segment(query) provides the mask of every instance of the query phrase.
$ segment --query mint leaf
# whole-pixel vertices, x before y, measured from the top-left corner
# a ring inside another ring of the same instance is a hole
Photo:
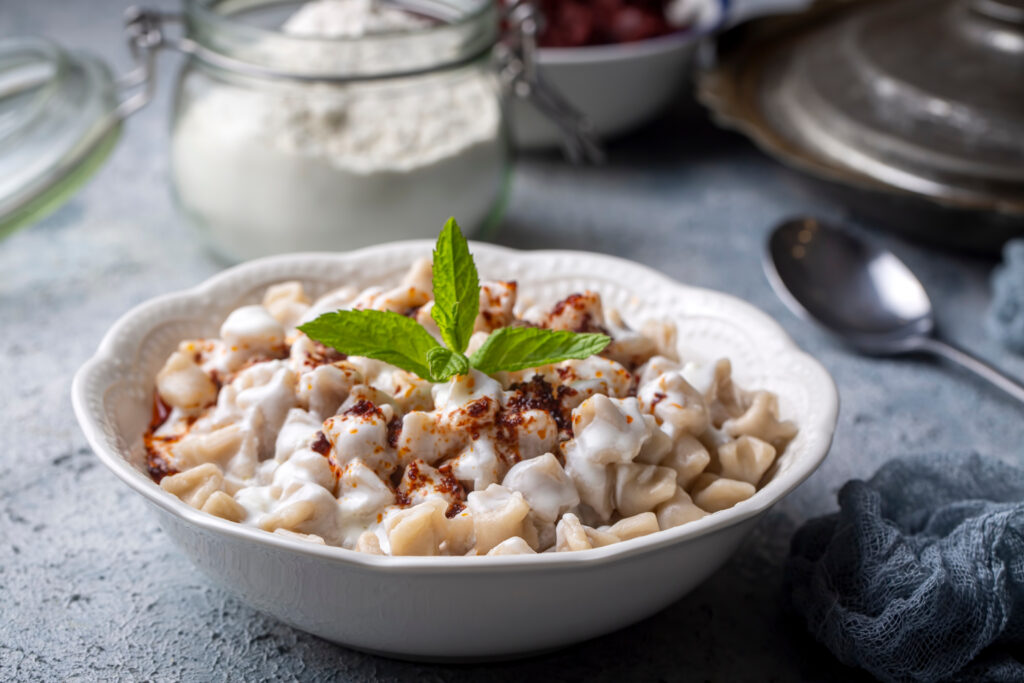
[[[475,368],[488,374],[500,371],[513,371],[537,367],[569,359],[584,359],[602,351],[611,340],[607,335],[590,333],[578,333],[526,327],[504,327],[493,332],[479,349],[470,356],[470,364]]]
[[[471,366],[484,372],[513,371],[542,366],[568,359],[584,359],[603,350],[611,340],[604,334],[586,334],[527,327],[503,328],[495,331],[469,359],[465,355],[479,309],[480,286],[478,273],[467,243],[454,218],[450,218],[441,231],[434,250],[432,316],[447,347],[442,346],[416,320],[391,312],[368,310],[345,310],[324,314],[298,328],[312,339],[350,355],[377,359],[413,373],[430,382],[443,382],[455,375],[467,374]]]
[[[438,346],[430,350],[427,354],[427,360],[432,379],[431,381],[438,382],[446,381],[455,375],[463,375],[469,372],[469,361],[463,354],[454,352],[446,348]]]
[[[433,287],[434,303],[431,314],[447,347],[458,354],[463,353],[467,347],[479,309],[480,288],[478,274],[467,244],[454,218],[450,218],[439,235],[433,254]]]
[[[440,348],[438,342],[416,321],[396,313],[372,310],[343,310],[324,314],[298,328],[312,339],[348,355],[367,357],[386,362],[429,380],[433,377],[427,360],[428,353],[433,349]]]

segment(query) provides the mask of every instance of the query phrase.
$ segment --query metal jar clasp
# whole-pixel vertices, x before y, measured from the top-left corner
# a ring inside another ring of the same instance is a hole
[[[117,86],[126,93],[116,109],[117,116],[123,119],[145,106],[154,96],[156,56],[161,49],[168,47],[221,69],[249,76],[309,82],[345,83],[358,81],[410,77],[429,73],[431,69],[372,76],[358,76],[287,73],[236,59],[209,49],[184,36],[171,38],[165,31],[167,22],[181,23],[181,14],[132,6],[126,10],[124,19],[126,40],[135,65],[133,69],[118,79]],[[604,154],[587,119],[554,88],[543,79],[537,67],[537,39],[542,19],[536,7],[528,0],[519,0],[505,9],[504,18],[509,28],[504,37],[494,48],[498,71],[503,85],[512,95],[528,101],[555,124],[563,134],[563,145],[567,158],[574,163],[601,163],[604,159]],[[474,62],[483,55],[470,55],[448,67],[453,67]]]

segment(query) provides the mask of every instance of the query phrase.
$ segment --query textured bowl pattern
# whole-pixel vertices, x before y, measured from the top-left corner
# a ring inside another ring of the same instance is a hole
[[[552,302],[583,288],[600,292],[606,307],[616,308],[634,326],[648,319],[672,319],[678,324],[680,350],[684,358],[708,361],[728,356],[740,386],[774,391],[779,397],[781,417],[795,421],[801,431],[776,463],[772,479],[752,497],[726,510],[674,529],[593,550],[529,556],[481,557],[380,557],[288,539],[216,518],[191,508],[153,483],[142,465],[141,436],[149,421],[155,373],[182,339],[215,335],[228,312],[242,304],[258,302],[268,284],[298,279],[314,297],[347,283],[359,287],[397,282],[414,259],[431,255],[431,241],[391,243],[350,253],[285,255],[251,262],[229,270],[192,289],[150,300],[124,315],[105,336],[95,356],[78,371],[72,390],[75,413],[95,453],[117,476],[155,505],[170,536],[211,578],[259,608],[323,637],[361,648],[419,658],[452,658],[502,656],[558,646],[606,632],[657,611],[695,586],[728,558],[757,517],[813,473],[828,451],[838,411],[836,388],[822,365],[796,347],[777,323],[745,302],[717,292],[681,285],[643,266],[609,256],[565,251],[523,252],[477,243],[471,246],[482,278],[518,280],[521,301]],[[424,615],[447,609],[447,631],[442,633],[427,619],[409,619],[410,612]],[[480,610],[504,612],[514,624],[532,624],[525,630],[495,619],[479,620]],[[622,581],[641,576],[650,579],[616,596],[607,596]]]

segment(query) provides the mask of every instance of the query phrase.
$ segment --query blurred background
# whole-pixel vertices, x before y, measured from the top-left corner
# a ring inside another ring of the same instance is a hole
[[[240,677],[473,678],[485,668],[437,668],[384,660],[338,648],[264,617],[211,586],[172,547],[136,497],[98,468],[70,414],[69,378],[120,314],[150,297],[192,286],[236,261],[281,251],[351,248],[394,238],[431,237],[452,213],[480,238],[519,248],[585,249],[631,258],[684,282],[740,295],[778,319],[837,379],[844,407],[830,458],[811,479],[767,516],[736,557],[701,589],[655,617],[618,634],[486,673],[503,681],[532,676],[668,679],[789,680],[855,676],[805,633],[783,605],[781,568],[792,532],[804,520],[832,509],[841,482],[866,475],[894,453],[978,450],[1015,462],[1020,446],[1020,407],[983,384],[930,364],[854,356],[787,312],[760,270],[764,242],[770,228],[791,215],[818,215],[891,249],[917,273],[932,296],[944,334],[1020,377],[1024,362],[984,330],[1001,243],[1021,233],[1024,111],[1020,2],[854,1],[820,3],[812,14],[798,1],[544,2],[548,15],[478,0],[419,2],[408,36],[391,36],[388,20],[339,18],[257,7],[226,23],[194,1],[187,31],[158,12],[181,12],[178,0],[152,0],[133,25],[138,60],[125,47],[124,0],[50,0],[0,5],[0,38],[22,40],[0,60],[5,108],[0,115],[0,294],[3,406],[0,416],[0,604],[8,605],[0,632],[0,678],[203,678],[215,667],[229,667]],[[156,84],[143,107],[144,83],[115,88],[114,79],[144,66],[159,38],[147,76]],[[429,32],[430,16],[449,17],[458,29]],[[26,36],[42,36],[61,47],[58,53]]]

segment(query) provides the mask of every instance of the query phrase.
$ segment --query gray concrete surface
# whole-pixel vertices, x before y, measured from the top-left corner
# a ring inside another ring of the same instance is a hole
[[[836,489],[850,477],[868,476],[883,460],[904,453],[973,449],[1019,463],[1022,411],[1008,399],[954,371],[924,362],[865,360],[841,350],[787,312],[770,290],[760,269],[759,253],[765,230],[779,218],[800,211],[843,219],[844,210],[802,190],[799,179],[761,155],[739,137],[717,131],[695,105],[685,100],[661,121],[611,147],[611,163],[602,168],[572,169],[553,156],[523,159],[517,171],[507,219],[496,241],[519,247],[583,248],[635,258],[680,280],[741,295],[777,318],[834,373],[842,394],[842,413],[830,457],[816,474],[767,516],[731,562],[695,592],[652,618],[612,635],[534,659],[495,665],[437,666],[390,661],[329,644],[256,612],[210,584],[171,545],[139,499],[96,462],[74,422],[68,394],[72,374],[92,352],[108,326],[129,307],[152,296],[196,284],[222,267],[197,246],[169,199],[166,149],[172,60],[163,60],[159,99],[131,121],[117,150],[95,179],[58,212],[0,246],[0,680],[503,680],[699,680],[738,681],[851,679],[856,673],[837,664],[785,610],[781,570],[791,532],[805,519],[834,509]],[[921,276],[936,301],[941,321],[950,337],[1018,374],[1024,374],[1024,360],[1002,352],[982,331],[990,261],[934,251],[882,236]],[[12,1],[0,2],[0,36],[34,32],[94,51],[123,69],[128,63],[118,35],[123,0]]]

